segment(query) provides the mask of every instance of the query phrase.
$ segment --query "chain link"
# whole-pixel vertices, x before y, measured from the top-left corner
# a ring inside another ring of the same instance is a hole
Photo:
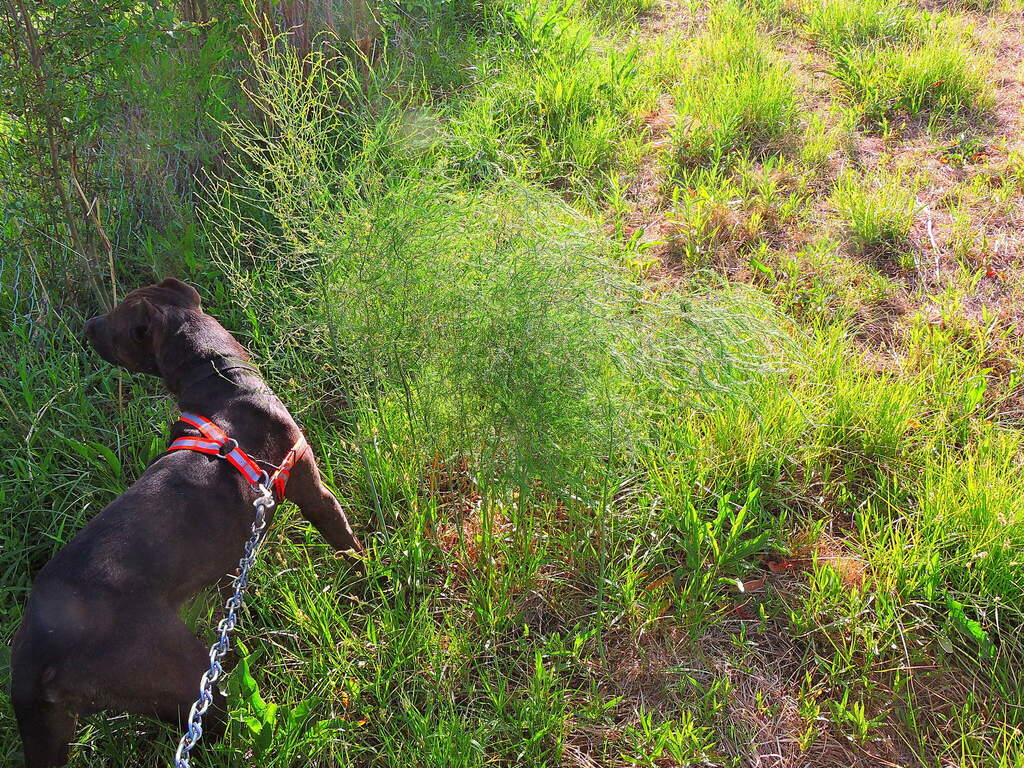
[[[222,676],[224,672],[221,662],[230,648],[230,634],[237,625],[237,613],[243,606],[245,590],[249,582],[249,572],[255,561],[256,554],[266,526],[266,513],[275,506],[275,500],[268,484],[269,480],[265,474],[258,486],[261,496],[254,501],[255,517],[251,531],[251,536],[245,545],[243,557],[239,561],[238,570],[233,580],[234,592],[225,603],[226,615],[218,624],[218,638],[209,649],[209,668],[201,676],[199,696],[191,708],[188,718],[188,726],[179,743],[174,760],[174,768],[190,768],[189,753],[202,737],[202,719],[214,700],[214,686]]]

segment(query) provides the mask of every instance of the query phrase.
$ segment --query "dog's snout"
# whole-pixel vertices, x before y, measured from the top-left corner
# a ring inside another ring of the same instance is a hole
[[[109,361],[110,357],[107,351],[109,345],[108,334],[104,332],[107,324],[107,318],[101,315],[92,318],[87,321],[84,328],[85,343],[99,353],[101,357]]]
[[[103,315],[99,315],[88,320],[85,325],[85,336],[89,341],[94,343],[102,338],[104,329],[107,323],[107,317]]]

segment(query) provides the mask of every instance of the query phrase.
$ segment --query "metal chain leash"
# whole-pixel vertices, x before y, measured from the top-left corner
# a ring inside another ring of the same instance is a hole
[[[245,545],[243,557],[239,561],[238,571],[233,580],[233,595],[225,602],[226,615],[218,624],[219,637],[211,647],[209,653],[210,667],[201,677],[199,697],[192,706],[188,718],[189,724],[179,743],[174,760],[174,768],[190,768],[188,754],[202,737],[202,719],[214,700],[213,688],[224,672],[221,662],[230,648],[230,634],[237,625],[237,613],[243,606],[245,590],[249,582],[249,572],[255,561],[256,553],[266,526],[266,513],[275,506],[275,500],[269,485],[269,479],[265,473],[257,486],[262,495],[254,501],[255,517],[251,531],[251,536]]]

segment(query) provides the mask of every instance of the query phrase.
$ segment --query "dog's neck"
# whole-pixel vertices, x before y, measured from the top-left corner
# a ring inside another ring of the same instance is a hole
[[[183,409],[191,406],[194,392],[203,389],[203,402],[210,406],[209,399],[223,389],[225,398],[238,389],[233,370],[231,378],[225,375],[196,376],[196,372],[209,363],[211,374],[216,373],[221,360],[231,360],[241,365],[249,363],[250,358],[246,351],[221,324],[205,313],[190,313],[179,326],[161,342],[157,357],[157,365],[165,385]],[[259,379],[255,372],[246,375]],[[216,384],[219,379],[224,385]]]

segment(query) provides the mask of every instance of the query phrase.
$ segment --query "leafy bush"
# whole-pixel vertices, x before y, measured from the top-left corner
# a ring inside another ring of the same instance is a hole
[[[637,391],[668,376],[683,393],[689,380],[700,390],[717,375],[704,372],[712,359],[727,376],[737,376],[743,361],[728,359],[733,345],[715,337],[746,324],[733,312],[664,302],[654,307],[616,264],[611,244],[550,193],[513,183],[494,184],[485,192],[467,192],[424,169],[419,177],[380,177],[380,169],[402,152],[403,136],[389,134],[373,115],[358,125],[330,93],[346,89],[347,75],[313,65],[314,77],[304,77],[293,61],[264,58],[267,71],[256,78],[273,136],[242,120],[227,130],[239,153],[252,161],[237,169],[239,179],[223,185],[218,225],[211,230],[221,243],[218,257],[235,295],[264,339],[287,344],[297,320],[260,309],[268,304],[301,308],[302,344],[315,337],[324,368],[312,372],[304,400],[319,400],[343,379],[350,399],[372,412],[404,419],[403,437],[420,457],[471,457],[484,478],[549,479],[548,487],[579,486],[589,469],[628,444]],[[361,146],[349,143],[352,135],[362,135]]]

